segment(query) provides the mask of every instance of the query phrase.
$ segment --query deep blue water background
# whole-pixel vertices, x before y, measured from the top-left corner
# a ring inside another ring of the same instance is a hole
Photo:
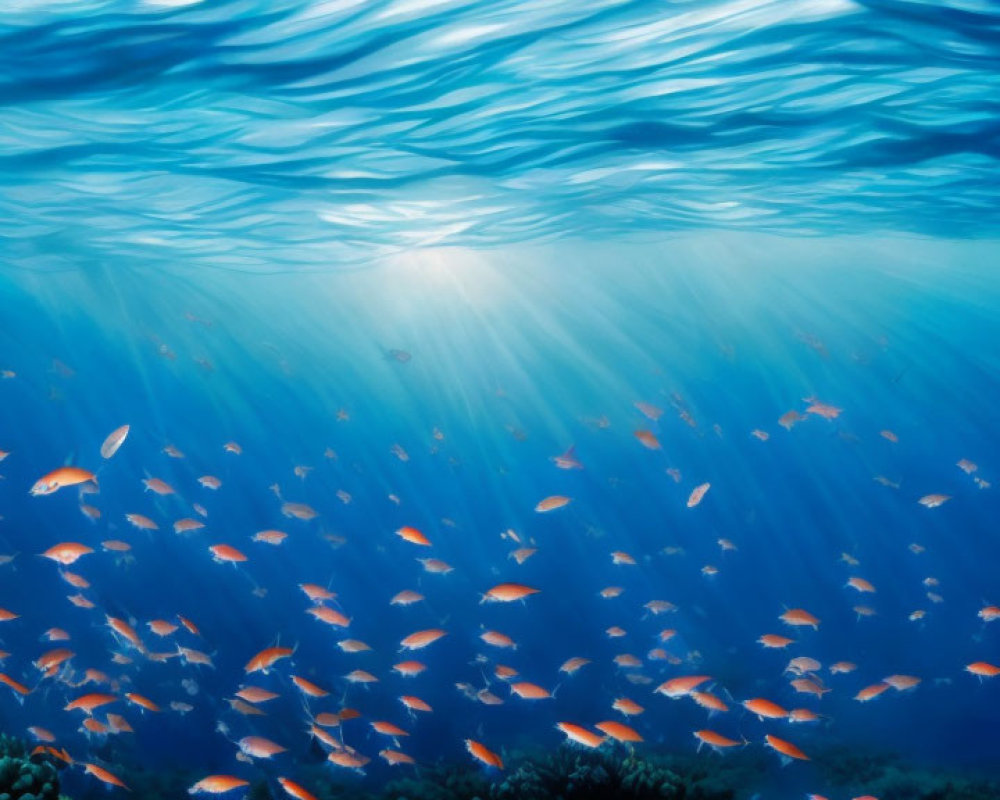
[[[50,646],[36,639],[51,624],[72,631],[78,664],[131,675],[136,690],[162,703],[186,699],[196,711],[133,720],[136,736],[116,744],[115,758],[158,766],[255,774],[212,727],[223,718],[236,738],[255,731],[292,747],[270,773],[289,774],[293,758],[310,759],[301,707],[284,669],[262,681],[288,695],[264,717],[241,721],[221,701],[240,685],[245,661],[276,638],[298,644],[295,670],[336,691],[315,710],[336,709],[347,671],[362,666],[383,678],[373,690],[348,690],[348,704],[414,730],[402,748],[421,760],[460,759],[466,736],[500,747],[558,745],[557,720],[591,723],[610,718],[610,700],[625,693],[649,709],[635,724],[653,746],[689,751],[705,712],[650,693],[665,678],[704,670],[740,700],[759,695],[830,714],[830,726],[764,726],[734,710],[708,724],[729,735],[783,732],[807,750],[838,742],[860,750],[891,747],[914,761],[989,768],[996,748],[996,687],[961,671],[971,660],[997,660],[997,635],[975,613],[997,596],[996,489],[979,490],[954,462],[971,457],[990,481],[999,446],[990,399],[997,393],[997,286],[984,268],[994,245],[880,238],[824,241],[715,236],[651,247],[531,248],[490,255],[457,249],[430,251],[351,275],[238,277],[228,273],[161,274],[142,267],[9,276],[4,285],[3,367],[18,374],[3,383],[2,550],[24,554],[4,569],[3,605],[24,615],[3,631],[10,675],[32,675],[28,661]],[[107,665],[112,640],[98,612],[144,620],[184,613],[201,627],[205,645],[188,636],[183,643],[214,653],[217,670],[146,663],[125,670]],[[561,686],[554,701],[485,707],[460,697],[455,682],[483,683],[473,656],[490,650],[477,639],[481,623],[516,638],[519,650],[496,658],[550,689],[560,682],[557,666],[575,654],[595,661]],[[126,420],[133,431],[118,455],[99,469],[101,522],[84,519],[72,489],[36,499],[25,494],[36,478],[65,460],[97,469],[103,436]],[[132,541],[135,564],[118,566],[109,552],[84,557],[74,568],[91,580],[99,612],[74,609],[52,563],[32,556],[59,541],[97,542],[107,537]],[[79,720],[59,710],[73,692],[54,686],[17,704],[3,700],[4,728],[41,724],[80,750]],[[299,581],[329,583],[373,654],[346,655],[335,649],[338,634],[306,616]],[[857,662],[858,672],[826,681],[835,691],[818,703],[794,697],[780,673],[791,654]],[[680,631],[668,650],[703,657],[684,667],[650,662],[651,686],[631,686],[610,660],[623,651],[643,657],[666,625]],[[450,636],[417,655],[430,669],[409,682],[389,674],[399,638],[439,623]],[[819,631],[792,634],[802,643],[786,652],[762,651],[754,639],[783,628],[776,618],[787,607],[807,607],[823,620]],[[447,577],[421,573],[414,548],[392,534],[403,523],[419,526],[456,571]],[[897,671],[924,678],[918,690],[860,705],[851,699],[859,689]],[[845,409],[834,422],[812,417],[786,432],[776,418],[814,394]],[[479,605],[479,594],[503,579],[543,589],[523,605]],[[631,434],[648,423],[632,405],[639,399],[668,409],[655,426],[664,451],[646,451]],[[322,515],[310,523],[284,519],[268,486],[276,481],[287,499],[310,502]],[[193,501],[208,507],[207,531],[178,537],[168,527]],[[778,786],[817,790],[818,766],[776,767]],[[536,540],[539,552],[521,567],[508,558],[507,527]],[[406,689],[430,702],[436,712],[409,724],[395,698]],[[207,545],[233,543],[251,558],[238,568],[212,563]],[[585,470],[558,471],[549,459],[574,442]],[[139,482],[148,473],[174,484],[180,497],[155,498]],[[151,536],[131,529],[122,518],[128,512],[148,513],[162,524]],[[553,492],[573,496],[572,506],[547,516],[531,509]],[[251,533],[270,526],[290,531],[281,548],[250,542]],[[403,587],[425,592],[427,604],[390,608],[387,600]],[[384,745],[357,724],[347,741],[372,756]],[[654,598],[677,603],[678,613],[645,619],[642,604]],[[854,573],[873,581],[879,592],[860,600],[844,583]],[[690,488],[707,480],[713,489],[695,510],[684,507]],[[940,509],[925,509],[915,501],[930,491],[954,496]],[[609,553],[621,548],[640,560],[637,567],[613,567]],[[944,603],[929,604],[921,580],[936,576]],[[675,392],[698,423],[693,429],[669,405]],[[195,484],[207,472],[223,479],[217,494]],[[607,640],[603,630],[614,623],[629,630],[625,639]],[[414,354],[405,365],[384,355],[392,346]],[[877,617],[856,620],[857,601],[876,607]],[[596,596],[608,584],[627,589],[613,601]],[[316,467],[304,482],[291,473],[296,463]],[[715,541],[724,535],[740,549],[723,555]],[[159,451],[170,442],[187,454],[179,461]],[[192,676],[200,692],[188,698],[179,682]],[[862,562],[853,570],[837,560],[846,550]],[[241,457],[222,451],[230,438],[243,445]],[[901,483],[897,491],[873,481],[877,473]],[[411,456],[405,464],[389,452],[398,442]],[[924,623],[906,620],[915,608],[928,608]],[[878,436],[885,427],[899,434],[896,446]],[[767,443],[749,436],[755,427],[772,433]],[[710,579],[699,572],[709,562],[721,570]],[[320,533],[345,537],[335,548]],[[372,764],[370,782],[387,772]]]
[[[663,678],[703,670],[739,700],[758,695],[829,714],[823,726],[764,726],[735,710],[706,724],[730,736],[783,732],[809,753],[839,743],[864,753],[889,746],[916,763],[994,770],[1000,687],[962,672],[971,660],[1000,661],[1000,624],[983,626],[976,611],[1000,600],[997,486],[1000,294],[996,273],[999,15],[992,1],[803,0],[715,2],[352,2],[17,2],[0,9],[0,367],[17,373],[0,386],[0,554],[21,553],[0,571],[0,606],[22,615],[0,628],[5,673],[33,684],[42,631],[56,625],[73,633],[74,665],[130,676],[136,690],[161,703],[191,701],[190,715],[129,716],[136,735],[89,744],[62,708],[73,692],[47,683],[21,704],[0,691],[0,729],[46,726],[78,757],[204,773],[287,774],[311,758],[301,705],[283,667],[263,681],[287,694],[265,718],[239,719],[225,706],[250,656],[276,640],[297,643],[296,670],[335,691],[313,710],[335,710],[351,668],[375,671],[383,682],[345,695],[365,713],[347,740],[372,758],[385,743],[367,733],[366,720],[383,717],[413,730],[401,747],[422,762],[467,759],[461,741],[470,736],[496,749],[558,746],[555,721],[600,722],[623,693],[648,707],[635,724],[652,748],[691,751],[705,712],[650,693]],[[214,654],[216,670],[148,663],[112,669],[104,613],[138,620],[189,615],[205,634],[178,640]],[[489,655],[549,689],[568,656],[594,659],[549,701],[485,707],[460,696],[456,681],[482,686],[480,625],[512,635],[519,651]],[[72,568],[93,582],[94,612],[74,608],[53,564],[34,555],[63,540],[96,544],[112,537],[132,542],[134,563],[98,551]],[[791,694],[780,672],[791,654],[859,663],[819,704]],[[344,655],[334,645],[342,636],[308,617],[299,581],[329,584],[372,654]],[[63,462],[100,470],[99,523],[81,515],[74,489],[32,499],[31,483]],[[762,651],[755,641],[786,607],[807,607],[824,621],[791,652]],[[623,651],[643,658],[663,626],[679,630],[669,648],[685,665],[647,664],[651,686],[631,686],[610,660]],[[430,669],[412,682],[390,674],[400,637],[439,624],[450,635],[418,656]],[[215,727],[221,718],[236,738],[258,732],[291,748],[273,764],[249,768]],[[776,769],[761,787],[775,797],[822,789],[821,763]],[[921,676],[917,690],[858,705],[854,692],[895,672]],[[813,395],[844,410],[836,421],[810,418],[786,432],[776,419]],[[542,589],[522,606],[479,605],[479,594],[504,579]],[[281,517],[273,483],[288,500],[311,503],[321,515],[309,524]],[[169,529],[199,501],[209,509],[206,531],[181,537]],[[251,558],[239,568],[212,563],[208,544],[235,544]],[[123,422],[133,427],[121,452],[102,465],[100,441]],[[410,724],[396,698],[408,690],[436,709]],[[518,567],[505,529],[537,542],[539,553]],[[428,555],[392,534],[414,524],[435,542]],[[456,568],[446,577],[421,573],[416,555],[441,556]],[[280,548],[250,542],[253,532],[277,526],[291,534]],[[574,443],[585,470],[562,472],[550,460]],[[396,609],[387,600],[404,587],[426,593],[427,603]],[[531,509],[549,494],[572,496],[570,507],[544,516]],[[156,534],[133,531],[123,514],[140,512],[160,522]],[[178,497],[143,493],[147,473],[174,484]],[[644,619],[643,602],[674,601],[678,613]],[[993,488],[981,490],[955,464],[968,457]],[[871,599],[843,587],[853,573],[878,587]],[[74,798],[97,785],[77,771],[64,780]],[[632,432],[651,426],[664,450],[644,450]],[[666,409],[656,424],[635,410],[639,400]],[[684,507],[692,487],[713,484],[698,508]],[[364,786],[376,786],[390,771],[374,759]],[[916,503],[932,491],[953,496],[936,510]],[[932,575],[945,602],[930,604],[922,580]],[[611,550],[634,554],[638,567],[613,567]],[[195,483],[206,472],[224,481],[216,494]],[[878,615],[858,621],[855,603],[870,603]],[[627,589],[617,600],[597,597],[608,584]],[[608,640],[607,626],[626,627],[627,638]],[[740,549],[721,554],[720,536]]]

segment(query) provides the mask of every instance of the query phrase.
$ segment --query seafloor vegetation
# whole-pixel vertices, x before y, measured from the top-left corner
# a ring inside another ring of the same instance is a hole
[[[754,796],[776,764],[765,754],[746,751],[718,756],[581,750],[562,746],[551,752],[511,751],[504,753],[506,769],[501,773],[488,774],[470,764],[437,765],[417,768],[374,791],[362,789],[356,779],[344,779],[321,763],[296,766],[296,774],[320,800],[570,800],[740,800]],[[1000,782],[978,775],[927,768],[909,763],[890,753],[864,754],[848,748],[830,748],[815,757],[822,776],[817,790],[840,796],[872,795],[880,800],[997,800],[1000,796]],[[2,735],[0,739],[0,800],[69,800],[60,794],[59,771],[66,766],[45,754],[31,756],[23,741]],[[135,798],[183,797],[196,777],[185,771],[155,771],[118,764],[114,765]],[[245,795],[248,800],[281,800],[263,780],[251,784]],[[95,782],[94,787],[74,796],[74,800],[107,799],[108,788]]]
[[[0,734],[0,800],[58,800],[60,786],[58,770],[48,757],[30,758],[25,745],[21,740]]]

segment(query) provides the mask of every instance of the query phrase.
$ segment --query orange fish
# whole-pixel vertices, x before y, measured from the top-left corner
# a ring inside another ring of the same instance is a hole
[[[850,577],[846,585],[857,590],[858,591],[864,593],[873,593],[876,591],[874,586],[868,581],[859,577]]]
[[[192,518],[184,518],[176,521],[173,525],[174,532],[180,534],[200,530],[205,528],[205,523]]]
[[[237,742],[237,745],[242,753],[252,758],[268,759],[280,753],[287,752],[287,748],[265,738],[257,736],[247,736]]]
[[[422,559],[416,559],[421,563],[425,571],[434,574],[447,574],[454,570],[450,564],[439,559],[431,558]]]
[[[83,710],[85,714],[90,714],[98,707],[117,701],[117,699],[114,695],[99,693],[92,693],[81,696],[64,706],[64,710],[69,711],[77,709]]]
[[[242,552],[231,546],[226,544],[217,544],[208,548],[213,555],[213,560],[219,563],[227,562],[234,563],[243,562],[247,561],[247,558]]]
[[[439,629],[428,629],[415,632],[407,636],[401,640],[401,650],[415,650],[424,648],[446,635],[446,631]]]
[[[692,691],[688,695],[700,706],[706,709],[710,712],[727,712],[730,708],[719,698],[709,692]]]
[[[711,484],[709,483],[703,483],[695,488],[691,493],[687,501],[687,507],[690,508],[697,506],[702,500],[710,488]]]
[[[406,541],[415,544],[423,546],[431,546],[431,542],[422,532],[415,528],[410,526],[403,526],[395,531],[396,534]]]
[[[262,672],[266,674],[270,667],[283,658],[290,658],[294,652],[292,648],[276,647],[271,647],[263,650],[258,653],[249,661],[245,667],[245,673]]]
[[[113,632],[125,639],[140,651],[144,650],[142,643],[134,629],[126,621],[106,615],[106,624],[111,628]]]
[[[379,750],[379,756],[391,766],[400,765],[412,765],[416,763],[412,757],[404,753],[398,751],[387,749]]]
[[[766,718],[773,719],[788,718],[789,712],[774,702],[761,698],[754,698],[741,703],[747,710],[756,715],[762,720]]]
[[[191,633],[196,636],[200,636],[200,632],[198,628],[189,620],[183,616],[177,614],[178,618],[182,625]]]
[[[308,521],[317,517],[319,513],[309,505],[302,503],[284,502],[281,507],[281,513],[287,517],[293,517],[300,520]]]
[[[141,514],[134,513],[125,514],[127,521],[135,527],[141,530],[158,530],[159,526],[151,519]]]
[[[654,433],[648,430],[643,429],[634,431],[633,435],[645,448],[652,450],[660,450],[662,446]]]
[[[547,690],[535,684],[527,682],[518,682],[510,685],[511,693],[515,694],[523,699],[532,700],[549,699],[554,696]]]
[[[671,679],[661,683],[654,692],[662,694],[672,699],[680,698],[689,694],[700,685],[707,681],[711,680],[710,676],[702,675],[697,675],[693,676],[684,676]]]
[[[808,398],[804,401],[810,403],[806,410],[806,414],[814,414],[828,420],[836,419],[841,414],[843,409],[821,402],[813,398]]]
[[[373,729],[378,733],[389,736],[396,737],[409,736],[409,733],[392,723],[384,721],[373,721],[369,723]]]
[[[161,710],[157,704],[143,696],[133,692],[126,692],[124,696],[130,702],[144,709],[158,714]]]
[[[594,727],[599,730],[610,738],[623,743],[642,742],[643,740],[640,734],[631,727],[615,721],[605,721],[596,724]]]
[[[143,483],[147,491],[152,491],[157,494],[162,495],[169,495],[174,493],[174,488],[162,480],[154,477],[154,478],[143,479]]]
[[[314,604],[319,604],[327,600],[332,600],[336,598],[336,594],[323,587],[316,584],[308,583],[300,583],[299,587]]]
[[[250,703],[259,704],[274,699],[280,696],[279,694],[259,687],[251,686],[243,686],[240,690],[235,693],[236,697],[240,698]]]
[[[811,760],[798,747],[791,743],[769,734],[765,736],[766,744],[784,757],[791,759],[804,760]]]
[[[205,793],[212,794],[219,794],[227,792],[231,790],[249,785],[248,781],[233,776],[225,775],[210,775],[196,783],[187,790],[189,794]]]
[[[23,684],[3,673],[0,673],[0,682],[6,685],[17,693],[23,696],[30,694],[32,690]]]
[[[566,506],[571,502],[571,498],[559,495],[553,495],[545,498],[537,503],[534,510],[539,513],[546,513]]]
[[[287,537],[287,533],[277,530],[262,530],[254,534],[253,541],[266,543],[276,545],[280,545]]]
[[[84,555],[94,553],[93,549],[78,543],[68,542],[55,545],[40,555],[64,565],[70,565]]]
[[[537,548],[519,548],[508,554],[508,558],[513,558],[519,565],[524,563],[529,558],[537,552]]]
[[[306,695],[318,698],[328,696],[329,692],[323,689],[316,684],[300,676],[292,675],[291,679],[296,686]]]
[[[296,800],[318,800],[314,795],[309,792],[300,785],[286,778],[278,776],[276,780],[285,792],[290,796]]]
[[[351,620],[342,613],[334,609],[327,606],[317,605],[307,610],[308,613],[324,623],[338,627],[348,627]]]
[[[854,699],[859,702],[867,702],[879,696],[889,688],[889,684],[884,682],[880,682],[864,688],[855,695]]]
[[[90,482],[96,482],[96,476],[92,472],[76,467],[61,467],[45,475],[34,483],[29,491],[32,496],[38,496],[51,494],[64,487]]]
[[[99,780],[107,784],[117,786],[130,791],[129,787],[116,776],[107,770],[97,765],[90,763],[83,763],[85,772],[91,774]]]
[[[717,750],[744,745],[748,742],[744,741],[740,742],[729,738],[710,730],[705,729],[694,731],[693,735],[699,740],[698,750],[705,745]]]
[[[495,586],[486,592],[482,597],[480,603],[491,602],[511,602],[519,600],[539,592],[540,590],[523,585],[514,583],[503,583]]]
[[[950,496],[942,494],[929,494],[922,497],[917,502],[927,508],[935,508],[940,506],[952,498]]]
[[[430,713],[433,710],[430,705],[418,697],[404,695],[399,698],[406,708],[412,711],[418,711]]]
[[[502,633],[495,631],[489,630],[480,634],[480,639],[486,643],[495,647],[516,649],[517,645],[515,641],[508,636]]]
[[[980,662],[969,663],[965,668],[966,671],[981,678],[986,677],[994,677],[1000,674],[1000,668],[987,662]]]
[[[622,697],[614,700],[612,704],[613,709],[626,716],[635,716],[643,713],[645,709],[642,706],[628,698]]]
[[[573,657],[568,659],[560,666],[559,671],[564,672],[568,674],[572,674],[587,664],[591,663],[590,659],[579,657]]]
[[[789,609],[779,616],[779,619],[789,626],[810,626],[817,630],[821,621],[805,610],[799,609]]]
[[[601,746],[606,740],[606,736],[600,736],[576,724],[564,722],[560,722],[555,725],[569,740],[588,748],[595,749]]]
[[[405,606],[418,602],[424,599],[424,596],[414,591],[408,590],[404,590],[394,595],[389,604]]]
[[[766,648],[780,649],[794,643],[795,640],[775,634],[765,634],[756,641]]]
[[[552,460],[558,468],[566,470],[575,469],[583,469],[584,465],[575,457],[575,446],[571,446],[561,455],[553,457]]]
[[[503,768],[503,763],[500,757],[478,742],[470,739],[466,739],[465,744],[467,751],[475,758],[487,766],[502,770]]]
[[[152,620],[147,623],[147,625],[154,634],[162,637],[170,635],[178,630],[178,626],[164,620]]]

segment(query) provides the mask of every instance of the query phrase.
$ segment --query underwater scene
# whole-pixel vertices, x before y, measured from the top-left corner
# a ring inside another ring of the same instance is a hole
[[[0,800],[209,797],[292,800],[980,800],[1000,797],[1000,169],[1000,6],[991,0],[190,0],[12,0],[0,15]]]

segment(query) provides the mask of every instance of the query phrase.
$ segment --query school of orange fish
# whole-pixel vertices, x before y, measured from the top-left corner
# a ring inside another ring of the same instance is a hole
[[[794,654],[783,671],[793,692],[806,700],[801,707],[787,708],[767,696],[733,699],[705,664],[690,670],[696,660],[670,650],[677,630],[664,626],[655,633],[655,645],[642,657],[623,652],[605,666],[577,653],[555,654],[550,669],[532,665],[524,676],[517,665],[517,642],[499,630],[484,630],[476,635],[493,655],[475,657],[492,676],[482,687],[458,682],[457,689],[471,701],[491,707],[509,702],[546,703],[559,709],[552,684],[583,670],[612,669],[635,689],[630,696],[607,697],[608,719],[583,720],[552,710],[556,728],[575,748],[642,747],[646,706],[667,701],[693,703],[706,711],[705,727],[691,731],[693,747],[719,752],[760,743],[786,762],[811,759],[796,738],[796,727],[820,723],[819,701],[829,692],[852,692],[856,703],[874,703],[884,692],[917,692],[920,675],[890,674],[874,683],[843,689],[857,665],[847,660],[825,665],[808,655]],[[13,699],[26,705],[39,719],[27,731],[37,742],[37,750],[85,771],[97,781],[127,790],[112,764],[102,764],[87,752],[88,743],[133,732],[133,726],[154,724],[158,714],[190,712],[191,706],[177,697],[149,697],[125,689],[142,669],[144,663],[177,660],[191,670],[213,667],[212,646],[200,643],[198,622],[165,609],[163,618],[140,620],[110,616],[87,596],[92,584],[80,571],[99,549],[114,554],[129,553],[133,544],[118,538],[99,542],[64,541],[42,552],[73,591],[68,602],[90,614],[113,640],[108,664],[78,665],[69,632],[53,626],[41,635],[52,647],[37,653],[0,653],[1,679]],[[402,768],[416,763],[401,743],[420,731],[421,717],[434,711],[420,696],[423,652],[454,631],[438,627],[413,631],[399,642],[381,643],[376,649],[397,653],[399,661],[381,675],[359,668],[341,676],[297,661],[295,648],[273,644],[247,656],[243,674],[233,676],[229,707],[267,732],[266,707],[281,695],[254,683],[258,676],[282,671],[306,708],[308,736],[326,750],[331,768],[362,771],[373,757]],[[77,493],[82,514],[94,521],[101,520],[99,472],[129,440],[130,428],[124,424],[109,434],[97,453],[80,452],[81,466],[61,466],[38,478],[29,491],[37,503],[54,494]],[[349,635],[351,598],[337,596],[336,587],[301,582],[305,613],[332,631],[343,654],[370,652],[374,647]],[[254,760],[279,759],[300,743],[250,735],[233,742],[243,773],[207,775],[189,788],[191,794],[222,794],[248,785]],[[787,608],[756,641],[762,649],[796,653],[822,635],[822,620],[805,608]],[[202,504],[191,502],[194,516],[159,520],[138,512],[125,515],[129,526],[148,535],[198,534],[215,537]],[[396,720],[368,718],[362,711],[333,698],[376,686],[413,686],[398,696],[400,713]],[[414,579],[422,572],[446,576],[453,568],[434,554],[434,541],[413,524],[383,534],[414,553]],[[511,580],[484,587],[480,602],[529,606],[542,589]],[[835,420],[843,410],[809,397],[801,407],[778,416],[776,425],[788,434],[809,419]],[[498,774],[504,769],[503,741],[479,741],[472,730],[463,743],[469,757]],[[628,445],[662,450],[655,428],[664,409],[637,401],[633,410],[643,422]],[[500,534],[511,545],[509,573],[544,551],[534,540],[508,529]],[[247,546],[213,539],[205,545],[211,559],[235,567],[255,557]],[[275,485],[280,513],[293,525],[308,527],[323,511],[284,499]],[[60,743],[46,726],[48,718],[78,714],[85,738]],[[302,800],[315,797],[296,777],[293,758],[286,754],[285,773],[276,780],[289,796]],[[955,667],[973,681],[986,682],[1000,674],[1000,667],[984,659]],[[751,714],[771,727],[760,742],[749,742],[739,732],[739,716]],[[661,598],[644,603],[645,619],[658,628],[678,606]],[[536,514],[559,514],[574,502],[571,496],[548,495],[533,505]],[[378,614],[390,614],[424,600],[422,593],[404,588]],[[161,496],[178,494],[176,488],[158,477],[135,477],[137,488]],[[702,482],[685,489],[688,513],[712,498],[710,483]],[[849,576],[844,594],[871,597],[877,588],[861,574]],[[281,548],[288,532],[264,527],[246,540]],[[585,468],[573,447],[551,458],[555,469],[577,470]],[[611,572],[638,566],[635,556],[616,549],[608,554]],[[222,480],[206,473],[187,492],[225,492]],[[964,458],[956,464],[981,489],[990,488],[974,463]],[[1000,605],[968,610],[984,626],[1000,619]],[[929,493],[913,500],[930,511],[951,500],[946,494]],[[612,585],[587,591],[599,603],[619,597],[624,589]],[[242,446],[233,441],[217,444],[220,458],[240,458]],[[19,618],[18,610],[0,607],[0,624],[11,625]],[[775,433],[756,428],[747,434],[763,444]],[[736,542],[719,538],[720,550],[739,556]],[[941,601],[928,578],[926,596],[930,604]],[[615,625],[602,633],[613,640],[627,634]],[[645,670],[671,675],[656,686]],[[869,605],[854,606],[859,618],[876,613]],[[168,444],[163,451],[170,458],[185,458],[177,448]],[[861,565],[847,552],[841,558],[852,571]],[[294,474],[305,481],[311,467],[294,466]],[[685,479],[676,468],[666,472],[678,485]],[[894,445],[899,437],[885,429],[880,435]],[[720,570],[708,564],[701,570],[708,579]],[[392,454],[405,462],[409,455],[398,445]],[[920,621],[926,610],[915,609],[908,622]],[[679,415],[693,426],[689,413],[678,404]],[[42,688],[59,687],[34,703]],[[372,731],[385,746],[370,747]],[[400,506],[400,497],[390,493],[388,501]],[[328,676],[315,682],[302,674]],[[0,449],[0,461],[13,455]]]

